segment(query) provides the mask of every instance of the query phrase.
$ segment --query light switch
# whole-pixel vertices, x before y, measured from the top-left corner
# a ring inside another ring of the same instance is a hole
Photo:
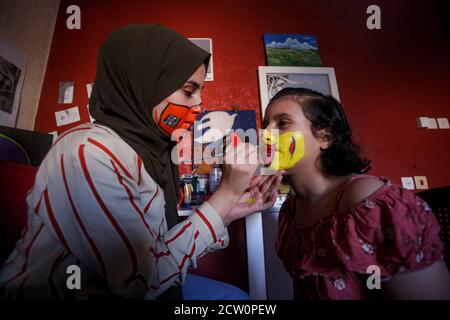
[[[402,187],[408,190],[414,190],[415,188],[414,183],[414,179],[411,177],[401,177]]]
[[[438,127],[437,122],[435,118],[428,118],[429,120],[429,124],[428,129],[438,129]]]
[[[450,128],[448,119],[446,118],[437,118],[438,125],[440,129],[448,129]]]
[[[418,117],[417,120],[417,124],[419,128],[428,128],[430,124],[429,122],[429,118],[427,117]]]
[[[414,177],[416,188],[417,189],[428,189],[428,187],[427,178],[424,176],[416,176]]]

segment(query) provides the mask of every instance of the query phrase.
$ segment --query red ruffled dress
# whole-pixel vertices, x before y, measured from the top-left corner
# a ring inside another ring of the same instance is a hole
[[[336,214],[336,210],[309,228],[303,229],[296,224],[294,217],[296,211],[295,202],[295,195],[287,198],[280,211],[279,218],[279,227],[276,244],[277,252],[293,281],[294,299],[371,299],[375,290],[368,290],[366,286],[367,268],[372,265],[379,266],[381,273],[381,281],[387,280],[399,273],[415,271],[428,267],[435,262],[443,259],[443,245],[439,237],[439,225],[428,204],[411,192],[391,183],[386,179],[380,178],[385,184],[381,188],[346,212]],[[334,208],[336,208],[345,188],[354,181],[365,176],[359,175],[351,178],[344,183],[336,199]]]

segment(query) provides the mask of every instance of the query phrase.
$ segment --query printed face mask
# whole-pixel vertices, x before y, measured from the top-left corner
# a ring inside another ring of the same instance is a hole
[[[189,130],[195,121],[197,116],[203,112],[203,108],[201,104],[192,107],[184,105],[169,103],[163,110],[159,119],[158,124],[161,129],[170,136],[177,129],[184,129]]]
[[[305,147],[303,134],[297,131],[291,131],[283,133],[279,135],[275,135],[270,132],[270,130],[263,130],[263,142],[265,142],[267,146],[267,157],[269,158],[270,162],[269,168],[276,170],[286,170],[291,168],[305,156]]]

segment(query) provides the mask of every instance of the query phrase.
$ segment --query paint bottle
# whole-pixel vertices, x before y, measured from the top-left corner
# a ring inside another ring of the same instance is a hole
[[[199,192],[206,194],[209,192],[209,178],[208,174],[199,174],[198,177],[198,186]]]
[[[183,202],[182,207],[185,208],[190,208],[192,203],[192,193],[193,189],[192,180],[192,176],[188,175],[185,175],[181,180],[181,184],[183,195]]]
[[[199,182],[199,176],[198,174],[194,174],[193,176],[192,183],[193,188],[192,190],[192,194],[191,207],[193,208],[197,207],[201,205],[203,201],[203,193],[205,192],[202,192]]]
[[[220,184],[222,174],[222,170],[220,168],[216,167],[209,172],[209,187],[210,193],[214,193],[218,188]]]
[[[209,183],[207,174],[198,174],[195,181],[196,185],[194,196],[193,204],[198,206],[202,204],[207,199],[208,189],[208,185]]]

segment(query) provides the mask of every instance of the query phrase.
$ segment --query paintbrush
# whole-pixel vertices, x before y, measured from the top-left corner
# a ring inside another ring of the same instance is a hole
[[[225,154],[223,153],[219,154],[213,156],[210,156],[202,158],[192,159],[188,159],[181,161],[183,163],[187,163],[200,162],[204,160],[210,159],[217,158],[225,156]],[[265,146],[255,146],[259,149],[264,148],[268,148]]]

